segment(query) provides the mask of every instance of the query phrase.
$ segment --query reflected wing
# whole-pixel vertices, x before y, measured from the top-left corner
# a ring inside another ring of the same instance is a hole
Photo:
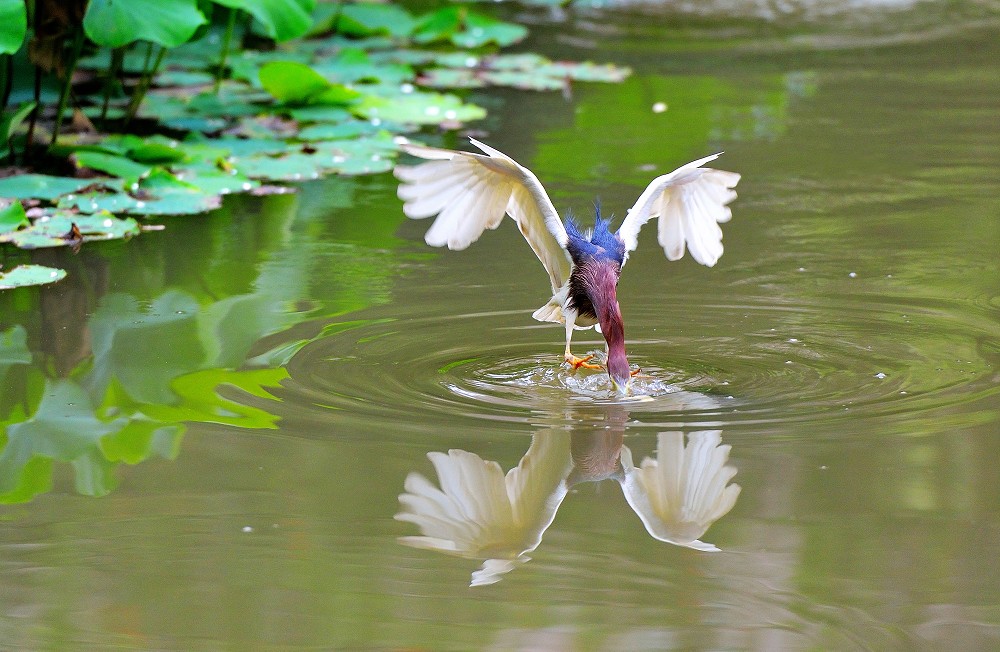
[[[715,154],[687,164],[668,174],[654,179],[629,211],[618,232],[628,251],[636,250],[638,231],[651,218],[658,217],[658,239],[669,260],[681,259],[686,247],[697,262],[712,267],[723,254],[722,232],[718,224],[726,222],[731,218],[731,211],[726,205],[736,197],[734,189],[741,177],[738,173],[700,167],[721,155]]]
[[[683,433],[677,432],[664,432],[658,434],[656,459],[645,458],[639,468],[635,466],[627,446],[622,448],[622,464],[626,474],[622,486],[626,500],[640,518],[650,535],[659,540],[682,546],[705,551],[716,551],[718,548],[699,539],[713,523],[731,510],[740,492],[739,484],[727,484],[736,475],[736,469],[727,465],[730,447],[721,443],[721,430],[690,432],[688,446],[684,445]]]
[[[430,246],[447,246],[454,250],[464,249],[479,238],[486,228],[495,229],[501,222],[505,213],[511,216],[548,273],[554,293],[566,283],[572,263],[565,249],[567,238],[565,229],[543,187],[533,173],[502,153],[473,139],[469,140],[487,155],[403,144],[403,151],[429,161],[415,166],[397,166],[393,173],[401,182],[397,194],[404,202],[403,212],[410,218],[437,217],[424,238]]]

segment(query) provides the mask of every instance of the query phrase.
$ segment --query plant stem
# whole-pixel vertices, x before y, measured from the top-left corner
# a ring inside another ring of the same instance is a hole
[[[2,68],[3,80],[2,99],[0,99],[0,110],[6,109],[12,91],[13,77],[13,60],[12,55],[7,54],[0,56],[0,68]]]
[[[153,43],[150,43],[150,48],[147,53],[147,64],[144,68],[144,74],[138,86],[134,89],[132,97],[128,107],[124,123],[126,127],[136,115],[141,104],[151,84],[151,81],[157,72],[167,51],[167,47],[161,46],[154,64],[150,70],[148,63],[152,50]]]
[[[233,8],[229,8],[229,12],[226,29],[222,46],[221,54],[215,78],[214,92],[218,95],[225,70],[228,56],[235,27],[237,10]]]
[[[35,108],[31,111],[24,149],[24,159],[30,158],[30,153],[34,140],[34,133],[37,121],[41,108],[40,98],[41,94],[41,90],[42,72],[40,67],[35,66],[34,89],[34,96]]]
[[[70,61],[66,71],[65,77],[58,104],[50,145],[54,145],[58,137],[71,88],[74,73],[81,53],[84,40],[84,32],[82,27],[78,27],[74,35],[73,48]]]
[[[100,118],[103,123],[106,119],[109,103],[115,80],[117,80],[123,66],[125,51],[125,47],[121,47],[112,49],[112,56],[104,86],[104,92],[102,108]]]

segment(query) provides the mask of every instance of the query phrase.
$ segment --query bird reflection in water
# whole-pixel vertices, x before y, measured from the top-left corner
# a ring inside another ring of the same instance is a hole
[[[646,458],[636,467],[630,449],[623,445],[629,412],[625,404],[602,405],[603,420],[586,421],[586,426],[544,428],[533,435],[530,446],[516,467],[505,474],[499,464],[463,450],[427,453],[437,475],[439,487],[419,473],[411,472],[406,479],[396,519],[418,525],[421,535],[400,537],[399,542],[412,547],[433,550],[466,558],[484,560],[481,568],[472,574],[472,586],[496,583],[507,573],[530,560],[529,554],[537,548],[573,484],[614,479],[621,486],[625,499],[639,517],[649,534],[658,540],[702,551],[718,551],[716,546],[699,540],[709,527],[732,509],[740,492],[740,485],[730,483],[737,470],[727,464],[731,446],[721,444],[721,430],[688,431],[686,446],[682,431],[659,432],[655,458]],[[680,392],[673,396],[703,404],[707,397]],[[578,410],[562,423],[584,423]]]

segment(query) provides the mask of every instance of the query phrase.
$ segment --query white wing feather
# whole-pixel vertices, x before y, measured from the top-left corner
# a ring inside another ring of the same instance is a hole
[[[698,263],[713,267],[723,253],[721,223],[727,222],[732,216],[727,204],[736,198],[735,187],[741,178],[738,173],[700,167],[721,155],[715,154],[687,164],[652,181],[629,211],[618,232],[628,251],[636,250],[638,231],[651,218],[658,217],[658,240],[669,260],[677,260],[684,256],[685,247]]]
[[[567,281],[570,273],[571,261],[565,249],[567,238],[566,231],[552,203],[541,184],[532,172],[501,152],[473,139],[469,140],[487,155],[410,145],[401,146],[405,152],[429,161],[415,166],[397,166],[393,172],[399,181],[398,195],[404,202],[403,213],[414,219],[438,216],[424,237],[430,246],[447,246],[454,250],[464,249],[477,240],[487,228],[494,229],[499,226],[505,213],[511,216],[550,276],[553,292],[557,292]]]

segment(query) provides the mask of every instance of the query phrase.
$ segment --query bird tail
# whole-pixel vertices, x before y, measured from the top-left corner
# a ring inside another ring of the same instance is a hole
[[[532,316],[536,320],[545,322],[564,323],[565,319],[562,313],[562,303],[557,297],[553,296],[547,303],[535,311]]]

